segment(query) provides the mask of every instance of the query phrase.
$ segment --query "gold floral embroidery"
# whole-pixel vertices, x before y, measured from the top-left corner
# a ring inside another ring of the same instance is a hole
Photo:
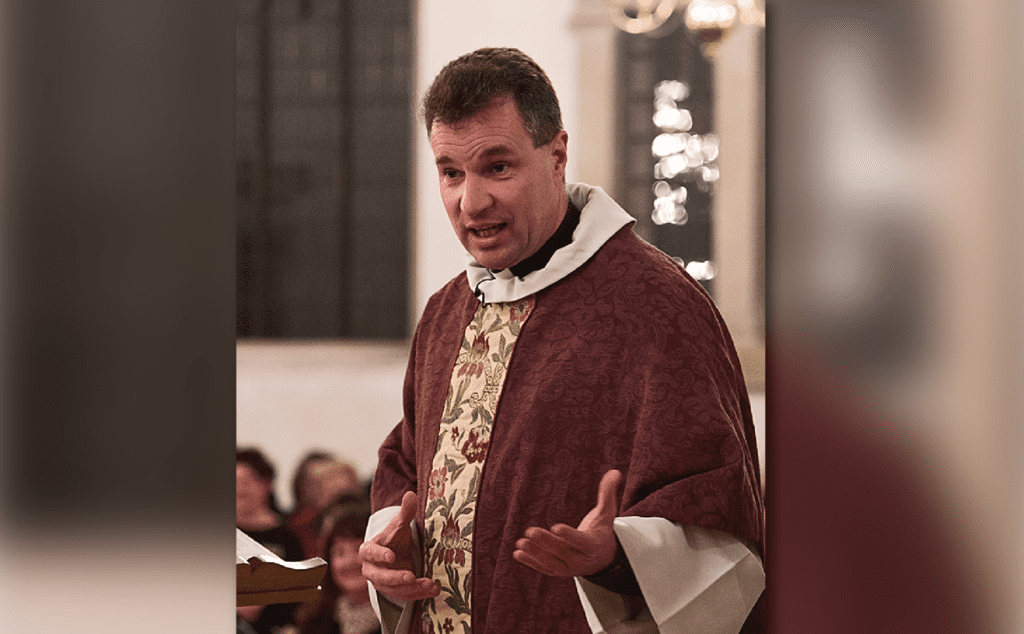
[[[426,535],[425,574],[439,584],[442,593],[437,597],[424,600],[423,631],[436,634],[471,634],[472,560],[472,544],[477,488],[489,446],[491,430],[501,391],[517,337],[533,306],[533,297],[515,302],[499,304],[481,304],[466,329],[460,352],[454,367],[442,417],[428,488],[425,513]]]

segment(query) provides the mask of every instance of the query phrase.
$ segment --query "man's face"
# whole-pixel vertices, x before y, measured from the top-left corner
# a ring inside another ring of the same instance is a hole
[[[441,196],[456,235],[466,250],[484,267],[496,270],[510,267],[535,253],[556,230],[564,215],[568,201],[564,188],[564,177],[568,134],[563,130],[547,145],[535,149],[517,107],[511,97],[495,101],[479,113],[450,125],[435,122],[429,135],[438,170]]]

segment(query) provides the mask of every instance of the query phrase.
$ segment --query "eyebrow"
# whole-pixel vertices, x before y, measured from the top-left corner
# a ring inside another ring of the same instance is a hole
[[[481,155],[482,158],[490,158],[496,156],[502,156],[514,154],[512,149],[505,145],[496,145],[486,149]],[[436,158],[435,163],[436,165],[440,165],[453,162],[451,158],[446,155],[441,156]]]

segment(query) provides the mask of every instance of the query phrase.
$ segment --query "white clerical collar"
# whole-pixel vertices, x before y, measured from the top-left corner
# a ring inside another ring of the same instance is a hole
[[[492,271],[482,266],[467,253],[467,274],[470,287],[482,302],[492,303],[515,301],[533,294],[561,280],[584,264],[618,231],[635,220],[600,188],[575,183],[566,185],[566,191],[571,201],[581,210],[580,221],[574,232],[571,243],[555,251],[547,265],[518,279],[509,269]]]

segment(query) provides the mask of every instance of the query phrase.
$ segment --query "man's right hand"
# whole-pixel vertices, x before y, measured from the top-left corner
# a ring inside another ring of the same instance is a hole
[[[415,516],[418,504],[416,492],[409,491],[404,494],[399,512],[379,534],[361,545],[359,553],[362,564],[362,573],[375,589],[393,599],[406,600],[417,600],[439,595],[440,590],[429,578],[416,578],[413,561],[411,523]]]

